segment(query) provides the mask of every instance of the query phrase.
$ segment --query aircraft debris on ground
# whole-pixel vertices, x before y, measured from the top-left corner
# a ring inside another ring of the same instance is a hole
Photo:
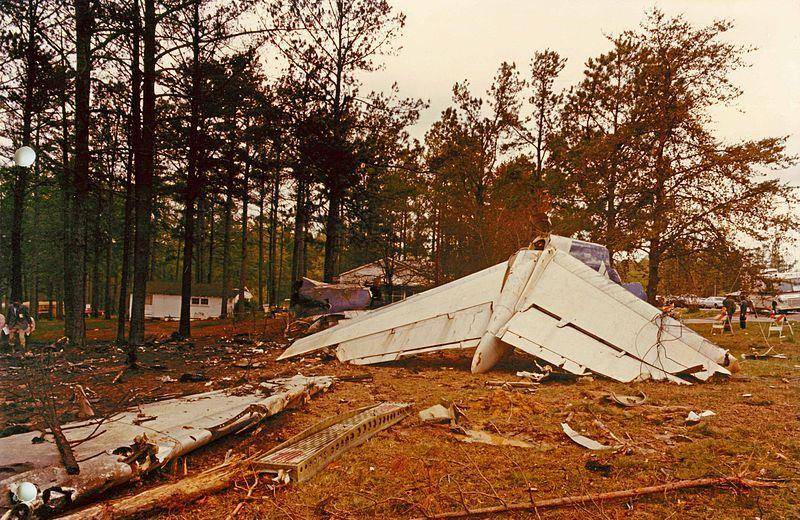
[[[633,407],[638,406],[645,403],[647,399],[646,394],[642,391],[639,396],[622,395],[611,392],[605,397],[610,401],[624,407]]]
[[[50,515],[109,488],[126,482],[176,460],[194,450],[224,436],[243,430],[289,407],[303,402],[311,396],[330,387],[334,380],[330,377],[306,377],[299,374],[293,377],[266,381],[259,384],[197,394],[143,405],[116,415],[62,426],[79,464],[79,474],[69,474],[62,465],[58,451],[46,432],[26,432],[0,439],[0,513],[25,508],[41,515]],[[32,483],[39,491],[37,498],[29,503],[12,502],[11,488],[22,482]]]
[[[562,423],[561,426],[565,434],[574,442],[588,449],[596,451],[607,450],[614,450],[620,448],[620,445],[604,445],[592,439],[582,435],[574,430],[566,423]]]
[[[571,374],[582,375],[592,372],[623,382],[651,379],[687,383],[706,380],[716,374],[730,375],[729,367],[737,361],[727,352],[626,290],[610,265],[608,251],[599,245],[552,235],[535,241],[533,248],[520,250],[507,261],[385,307],[374,310],[325,330],[295,341],[278,359],[286,359],[333,347],[340,361],[358,364],[374,364],[439,350],[475,348],[471,371],[481,374],[491,369],[515,347]]]
[[[348,311],[368,308],[372,299],[372,294],[368,288],[354,284],[328,283],[317,281],[303,276],[297,292],[302,303],[309,309],[318,308],[321,313],[341,313]]]
[[[363,443],[374,435],[405,418],[411,412],[411,405],[407,403],[395,403],[385,402],[352,411],[326,419],[277,446],[254,462],[256,471],[276,474],[277,481],[284,483],[305,481],[311,478],[331,462],[347,451]]]
[[[685,420],[686,424],[698,424],[702,419],[714,416],[717,414],[710,410],[706,410],[699,413],[692,411],[688,414]]]

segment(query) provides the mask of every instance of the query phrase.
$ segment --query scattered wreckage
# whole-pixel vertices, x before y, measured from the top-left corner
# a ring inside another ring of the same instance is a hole
[[[373,296],[368,288],[354,284],[326,283],[303,277],[297,291],[299,302],[307,314],[315,313],[334,314],[355,310],[368,309]]]
[[[295,341],[278,359],[287,359],[334,347],[339,361],[357,364],[374,364],[444,349],[476,349],[472,361],[472,372],[480,374],[491,369],[513,349],[517,348],[567,372],[580,375],[592,372],[623,382],[651,379],[687,383],[706,380],[715,374],[730,375],[729,367],[736,361],[727,351],[715,345],[623,287],[617,273],[611,268],[607,249],[597,244],[552,235],[535,240],[532,248],[519,250],[507,261],[385,307],[374,310],[325,330]]]
[[[405,403],[385,402],[358,409],[326,419],[275,447],[262,457],[254,460],[254,467],[258,470],[275,475],[274,480],[281,482],[303,482],[311,478],[331,462],[347,451],[363,443],[374,435],[405,418],[411,412],[411,404]]]
[[[180,459],[190,452],[219,438],[255,425],[264,419],[329,388],[333,382],[332,377],[308,377],[297,375],[290,378],[276,379],[232,389],[214,391],[146,404],[114,416],[65,425],[61,428],[73,447],[74,454],[79,464],[79,473],[70,475],[61,462],[59,453],[49,434],[36,431],[0,438],[0,512],[6,512],[5,519],[25,508],[22,514],[52,515],[101,492]],[[33,500],[20,500],[20,485],[27,490],[31,484],[39,491]]]

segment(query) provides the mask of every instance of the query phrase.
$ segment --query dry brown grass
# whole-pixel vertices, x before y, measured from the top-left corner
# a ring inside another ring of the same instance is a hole
[[[445,428],[421,425],[414,415],[343,456],[310,482],[273,493],[263,486],[243,508],[236,518],[310,518],[323,516],[365,518],[415,517],[462,507],[485,507],[499,503],[631,488],[679,479],[746,473],[750,477],[787,479],[784,488],[773,491],[700,490],[639,499],[634,501],[542,513],[548,518],[797,518],[800,514],[797,480],[800,469],[800,426],[798,422],[798,391],[800,351],[796,342],[776,345],[775,351],[785,353],[789,359],[745,361],[736,377],[693,386],[651,382],[626,385],[596,377],[567,383],[545,382],[533,393],[486,388],[487,379],[514,378],[515,371],[531,368],[531,359],[516,354],[490,375],[469,374],[469,353],[448,352],[375,367],[355,367],[315,358],[276,364],[281,345],[272,343],[256,360],[266,362],[265,369],[243,370],[233,366],[241,347],[219,344],[219,337],[248,327],[207,324],[191,345],[167,344],[151,347],[142,356],[146,363],[167,365],[167,371],[144,370],[126,375],[116,386],[110,383],[124,356],[103,342],[87,352],[68,354],[86,363],[63,375],[65,382],[79,381],[100,395],[99,411],[119,406],[130,396],[149,401],[164,395],[208,390],[203,383],[161,383],[156,378],[167,373],[176,379],[183,372],[203,370],[214,380],[213,389],[236,384],[243,376],[252,380],[293,373],[342,375],[371,373],[373,382],[342,383],[298,410],[280,414],[255,432],[229,437],[194,454],[189,469],[196,472],[221,461],[228,449],[244,453],[270,447],[327,416],[381,400],[411,401],[418,409],[444,400],[459,403],[472,426],[531,441],[536,449],[501,447],[458,442]],[[234,489],[180,509],[162,513],[158,519],[223,519],[243,499],[243,492]],[[596,420],[627,443],[629,449],[597,455],[568,441],[559,424],[568,418],[572,427],[606,444],[610,440]],[[754,347],[764,350],[764,342],[754,323],[748,333],[714,338],[738,356]],[[645,407],[621,408],[602,399],[603,392],[636,393],[642,390],[649,396]],[[3,402],[0,429],[13,420],[25,422],[26,408]],[[0,369],[10,375],[0,380],[0,396],[7,397],[18,382],[8,360],[1,360]],[[683,424],[688,411],[714,410],[717,415],[693,427]],[[128,494],[162,482],[165,477],[155,476],[115,493]],[[612,467],[607,476],[585,467],[592,457]],[[266,329],[270,339],[277,339],[279,326],[268,322]],[[508,518],[536,518],[534,513],[515,513]],[[264,323],[249,324],[251,331],[263,332]],[[711,325],[697,325],[697,330],[707,335]],[[666,435],[685,436],[668,441]]]

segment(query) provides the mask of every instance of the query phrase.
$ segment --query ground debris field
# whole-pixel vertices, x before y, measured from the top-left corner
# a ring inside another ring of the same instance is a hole
[[[460,424],[533,444],[527,448],[461,442],[446,425],[423,425],[415,413],[342,456],[308,482],[271,490],[266,477],[245,501],[252,475],[243,474],[237,486],[188,505],[174,504],[151,518],[196,520],[228,517],[236,509],[236,518],[418,518],[444,512],[501,505],[507,503],[627,489],[684,479],[738,475],[781,482],[779,489],[699,489],[546,511],[505,513],[510,518],[794,518],[800,517],[800,431],[797,388],[800,381],[800,349],[797,341],[770,339],[774,352],[787,357],[743,360],[738,375],[688,387],[656,381],[627,385],[596,377],[544,382],[534,389],[486,386],[489,380],[519,380],[515,372],[533,368],[533,358],[516,354],[487,375],[470,374],[470,352],[449,351],[378,366],[346,366],[331,358],[312,357],[286,362],[274,362],[286,345],[283,321],[259,318],[234,324],[230,322],[199,322],[190,341],[169,341],[174,323],[148,323],[149,342],[141,354],[142,368],[126,371],[113,383],[124,366],[124,353],[111,344],[109,326],[89,327],[90,347],[81,353],[66,347],[65,357],[70,363],[58,373],[64,413],[62,423],[75,419],[76,406],[69,401],[69,384],[83,384],[97,413],[104,415],[127,406],[299,373],[306,375],[369,376],[360,381],[340,381],[328,392],[295,409],[270,418],[255,430],[226,437],[191,454],[188,465],[190,475],[220,463],[228,452],[246,454],[270,448],[324,418],[381,401],[410,401],[417,410],[439,403],[455,403],[465,415]],[[30,409],[19,392],[25,383],[13,357],[0,357],[0,437],[31,428]],[[752,323],[747,334],[715,336],[714,341],[738,356],[767,348],[757,323]],[[623,444],[617,451],[590,451],[572,442],[562,431],[561,422],[604,444]],[[131,495],[176,478],[164,472],[109,492],[107,498]],[[623,408],[604,397],[609,392],[631,395],[646,393],[645,405]],[[687,426],[687,414],[707,410],[717,414]],[[199,373],[209,380],[180,382],[181,375]],[[691,325],[704,336],[710,334],[710,324]]]

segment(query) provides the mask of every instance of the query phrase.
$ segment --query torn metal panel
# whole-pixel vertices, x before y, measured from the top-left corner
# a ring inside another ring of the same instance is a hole
[[[696,424],[700,422],[703,418],[712,417],[716,415],[716,413],[710,410],[706,410],[699,413],[692,411],[690,411],[685,420],[686,424]]]
[[[596,451],[615,449],[619,449],[620,445],[610,446],[604,445],[592,439],[580,434],[574,430],[566,423],[562,423],[561,425],[564,432],[572,441],[588,449]]]
[[[397,403],[386,402],[362,408],[327,419],[304,431],[281,444],[254,462],[254,466],[259,470],[276,474],[280,477],[288,476],[291,481],[302,482],[311,478],[328,464],[340,456],[346,451],[361,444],[379,432],[400,421],[410,413],[411,405],[407,403]]]
[[[455,414],[452,408],[447,408],[440,404],[437,404],[420,411],[418,415],[421,421],[425,423],[441,423],[450,422],[455,420]]]
[[[602,246],[551,236],[552,245],[536,240],[543,250],[521,249],[507,261],[469,276],[297,341],[278,358],[285,359],[323,348],[336,346],[338,360],[362,364],[396,360],[401,357],[448,348],[468,348],[477,345],[471,371],[479,373],[491,370],[514,346],[570,373],[582,375],[590,371],[624,382],[653,378],[687,384],[691,378],[704,381],[714,374],[730,374],[724,366],[732,360],[726,352],[629,292],[610,277],[607,254]]]
[[[298,375],[291,378],[270,380],[250,387],[241,387],[227,391],[220,390],[142,405],[109,418],[75,423],[62,426],[69,441],[88,439],[74,447],[75,456],[79,463],[80,474],[69,476],[61,464],[57,449],[52,442],[34,444],[33,439],[40,436],[39,432],[24,433],[0,439],[0,511],[10,508],[8,488],[14,483],[25,481],[34,483],[43,493],[33,506],[45,514],[65,509],[72,504],[159,467],[218,438],[251,426],[291,405],[302,401],[332,384],[331,377],[306,377]],[[141,417],[149,417],[145,423]]]

